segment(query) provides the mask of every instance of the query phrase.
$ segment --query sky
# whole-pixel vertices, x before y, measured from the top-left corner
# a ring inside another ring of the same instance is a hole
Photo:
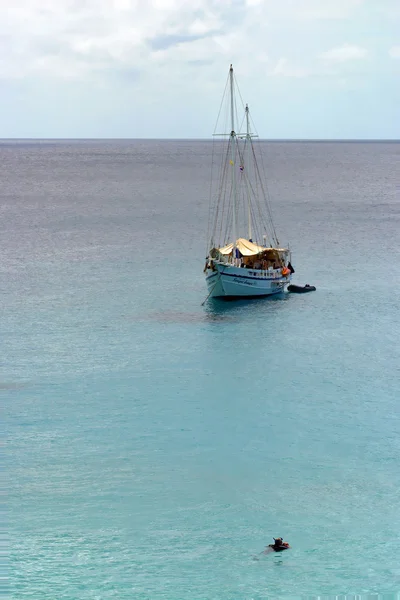
[[[0,138],[209,138],[213,132],[229,68],[232,62],[243,99],[248,102],[260,137],[271,139],[400,139],[400,0],[0,0]]]

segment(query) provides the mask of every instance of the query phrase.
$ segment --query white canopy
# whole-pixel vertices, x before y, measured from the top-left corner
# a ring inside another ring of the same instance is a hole
[[[256,255],[266,250],[267,248],[258,245],[243,238],[239,238],[236,242],[235,246],[243,256],[251,256]],[[224,255],[229,255],[232,251],[235,244],[231,243],[222,248],[219,248],[219,252]]]
[[[243,256],[251,256],[256,255],[268,249],[268,248],[255,244],[243,238],[239,238],[236,242],[236,247]],[[229,255],[232,251],[234,246],[232,242],[224,247],[219,248],[219,252],[224,255]]]

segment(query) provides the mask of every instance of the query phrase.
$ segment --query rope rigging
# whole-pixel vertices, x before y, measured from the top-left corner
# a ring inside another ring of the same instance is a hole
[[[272,217],[269,192],[266,181],[264,163],[261,143],[256,144],[257,152],[252,137],[259,137],[249,133],[249,120],[247,120],[247,134],[232,132],[223,134],[217,133],[219,126],[224,125],[223,131],[227,132],[231,130],[230,111],[233,107],[235,127],[239,124],[238,111],[238,97],[251,122],[253,131],[256,131],[247,107],[245,108],[235,77],[233,77],[233,84],[236,92],[232,104],[229,103],[229,76],[228,76],[215,127],[212,149],[212,176],[210,184],[210,199],[207,238],[207,254],[212,247],[221,247],[230,242],[234,243],[238,240],[232,239],[232,228],[237,224],[238,237],[251,238],[253,242],[264,246],[267,240],[271,247],[280,247]],[[243,129],[245,117],[240,122],[239,132]],[[222,140],[216,140],[216,135],[223,135]],[[231,169],[236,169],[236,175],[232,174]],[[235,180],[235,194],[232,180]],[[220,117],[224,111],[225,119]],[[237,209],[234,215],[234,205]]]

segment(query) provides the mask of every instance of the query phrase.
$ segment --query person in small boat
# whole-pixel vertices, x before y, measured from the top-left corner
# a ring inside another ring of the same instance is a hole
[[[270,548],[276,552],[282,551],[290,548],[290,546],[288,542],[284,542],[282,538],[273,538],[274,540],[274,544],[271,544],[267,547]]]

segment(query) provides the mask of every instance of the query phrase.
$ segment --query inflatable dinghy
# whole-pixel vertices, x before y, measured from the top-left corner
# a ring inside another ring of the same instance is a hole
[[[300,286],[292,284],[290,285],[289,285],[287,289],[289,292],[296,293],[305,293],[313,291],[317,291],[315,286],[309,286],[311,285],[307,284],[304,286]]]

